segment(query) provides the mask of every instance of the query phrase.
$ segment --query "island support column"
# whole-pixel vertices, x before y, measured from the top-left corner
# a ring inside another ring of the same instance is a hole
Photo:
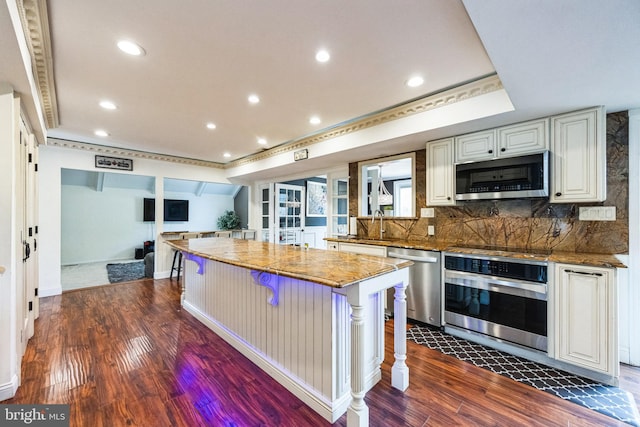
[[[405,268],[384,276],[371,279],[347,287],[347,300],[351,307],[351,390],[352,400],[347,410],[347,427],[367,427],[369,423],[369,410],[364,399],[365,395],[365,353],[366,339],[364,326],[367,321],[366,314],[370,307],[365,307],[370,294],[384,290],[395,285],[394,311],[394,353],[395,361],[392,368],[392,386],[402,391],[406,390],[409,384],[409,370],[406,364],[406,299],[405,292],[408,282],[409,270]]]
[[[409,382],[409,370],[406,364],[406,350],[407,346],[406,341],[407,312],[406,291],[407,284],[404,282],[395,286],[394,301],[394,353],[395,361],[392,367],[392,386],[397,389],[404,391],[408,388]]]

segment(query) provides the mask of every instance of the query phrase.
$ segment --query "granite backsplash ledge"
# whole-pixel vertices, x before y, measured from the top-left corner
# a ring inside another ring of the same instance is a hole
[[[429,242],[444,242],[452,246],[496,246],[516,249],[521,248],[541,250],[586,253],[623,254],[628,252],[628,112],[607,114],[607,200],[601,203],[575,204],[551,204],[545,199],[526,199],[464,202],[456,207],[435,207],[435,217],[414,219],[384,218],[385,238],[390,239]],[[616,221],[579,221],[579,206],[616,206]],[[370,218],[358,218],[358,238],[377,239],[379,235],[379,218],[373,224]],[[424,206],[424,196],[417,198],[417,211]],[[420,183],[422,176],[418,170],[417,193],[424,188]],[[428,236],[428,225],[434,225],[435,236]]]

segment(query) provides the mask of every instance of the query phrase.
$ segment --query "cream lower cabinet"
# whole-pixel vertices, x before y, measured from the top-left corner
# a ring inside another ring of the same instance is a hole
[[[615,269],[582,266],[567,264],[555,264],[555,295],[556,299],[555,310],[555,358],[562,361],[616,378],[619,374],[619,365],[618,358],[615,277]]]
[[[338,251],[339,249],[339,243],[337,242],[328,241],[326,245],[327,250],[333,250]]]
[[[387,253],[387,250],[385,246],[372,245],[355,243],[349,243],[339,242],[338,248],[340,251],[360,254],[377,256],[386,257]]]

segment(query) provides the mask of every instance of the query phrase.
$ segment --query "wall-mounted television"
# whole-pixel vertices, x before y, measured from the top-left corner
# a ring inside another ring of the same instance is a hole
[[[189,200],[180,200],[164,199],[164,221],[189,221]]]
[[[164,199],[164,222],[177,221],[189,221],[189,200],[184,200]],[[143,221],[155,221],[155,199],[149,198],[144,198],[143,209]]]

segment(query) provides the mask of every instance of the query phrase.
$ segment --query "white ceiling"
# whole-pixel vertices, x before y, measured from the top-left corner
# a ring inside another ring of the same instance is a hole
[[[636,0],[419,0],[227,1],[113,0],[55,1],[48,2],[60,127],[50,130],[48,136],[224,163],[261,151],[256,139],[264,136],[272,147],[394,105],[497,72],[516,110],[411,136],[392,143],[396,153],[423,147],[423,141],[596,105],[605,105],[609,112],[640,107],[640,2]],[[16,73],[16,47],[0,38],[1,81],[8,81],[19,89],[26,84]],[[120,37],[137,41],[146,49],[145,57],[124,56],[115,46]],[[373,158],[377,148],[335,157],[321,165]],[[426,84],[413,90],[403,84],[411,74],[423,74]],[[313,59],[317,48],[328,48],[333,58],[322,65]],[[120,107],[114,111],[101,110],[97,102],[109,98]],[[255,91],[263,101],[257,105],[248,105],[247,96]],[[308,118],[316,113],[324,120],[320,126],[309,125]],[[111,136],[99,139],[92,134],[98,128],[107,130]],[[6,10],[0,6],[1,24],[7,23]],[[6,25],[0,25],[0,36],[11,35]],[[213,132],[204,127],[210,120],[218,126]],[[225,150],[232,158],[221,157]]]
[[[231,1],[86,0],[81,2],[49,1],[49,10],[60,121],[60,128],[49,131],[51,137],[93,142],[225,163],[262,150],[256,139],[264,136],[271,147],[334,125],[452,85],[492,73],[494,69],[460,1],[416,0],[399,2],[360,0],[293,1],[289,0]],[[120,52],[115,45],[121,37],[137,41],[147,51],[144,57],[130,57]],[[413,89],[404,85],[408,77],[416,73],[426,76],[426,85]],[[314,59],[316,50],[325,47],[333,55],[329,63],[321,64]],[[106,97],[120,106],[117,111],[103,111],[97,103]],[[106,129],[111,135],[104,140],[91,135],[95,129]],[[257,92],[262,101],[257,105],[249,105],[247,95]],[[321,126],[308,124],[312,114],[323,119]],[[213,132],[204,126],[210,120],[218,126]],[[233,156],[228,160],[221,155],[226,151]]]

